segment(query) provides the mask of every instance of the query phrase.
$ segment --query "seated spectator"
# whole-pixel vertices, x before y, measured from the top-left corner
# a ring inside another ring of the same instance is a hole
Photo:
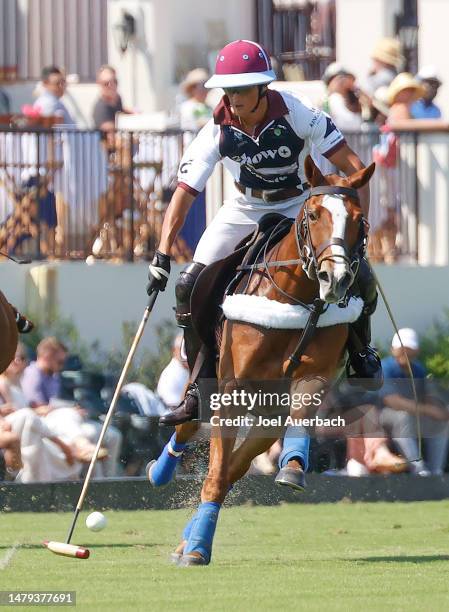
[[[368,76],[364,82],[362,88],[371,98],[377,89],[382,86],[389,86],[398,73],[403,63],[404,58],[401,54],[401,46],[399,40],[392,38],[382,38],[376,45],[372,53],[371,58],[373,63],[372,68]]]
[[[115,130],[115,118],[117,113],[121,112],[125,112],[123,106],[121,97],[118,91],[118,83],[116,71],[112,66],[106,65],[102,65],[97,73],[97,83],[99,87],[99,97],[96,102],[93,111],[93,121],[95,128],[105,133],[110,132]]]
[[[101,423],[86,419],[86,411],[81,407],[59,399],[61,386],[60,372],[64,365],[67,355],[67,348],[54,337],[49,337],[42,340],[37,347],[37,359],[25,369],[22,380],[22,388],[28,403],[39,415],[43,416],[51,431],[68,443],[77,445],[79,455],[86,462],[90,461],[101,430]],[[102,460],[96,468],[96,476],[112,476],[116,474],[121,441],[121,434],[116,428],[109,426],[104,439],[105,448],[101,450]]]
[[[16,479],[21,482],[37,482],[76,478],[79,474],[82,465],[74,463],[76,456],[71,446],[52,433],[42,418],[37,415],[32,409],[28,407],[20,384],[21,376],[27,364],[27,359],[24,346],[19,343],[15,357],[4,373],[0,377],[0,401],[5,402],[0,405],[0,417],[11,427],[11,431],[19,438],[23,466]]]
[[[446,407],[439,402],[429,397],[426,382],[427,370],[418,360],[419,350],[419,337],[413,329],[403,328],[393,337],[390,357],[383,359],[382,364],[385,381],[384,386],[380,393],[383,405],[380,417],[380,421],[385,430],[389,431],[393,441],[410,464],[411,470],[419,474],[438,474],[442,472],[446,461],[448,442],[448,423],[449,415]],[[410,363],[415,382],[418,399],[418,412],[423,417],[422,424],[425,430],[437,428],[436,434],[425,440],[426,464],[419,459],[419,450],[417,440],[416,415],[416,407],[409,375],[407,356]]]
[[[361,107],[357,91],[355,85],[355,76],[338,62],[334,62],[327,67],[323,75],[322,79],[327,88],[327,97],[323,104],[323,108],[332,118],[335,124],[340,130],[355,131],[360,130],[362,123]]]
[[[160,376],[157,388],[157,393],[167,407],[172,409],[178,406],[184,397],[185,389],[189,379],[189,369],[183,343],[183,334],[179,334],[174,338],[172,349],[172,359],[162,372]]]
[[[61,99],[65,93],[66,87],[66,79],[61,69],[56,66],[53,65],[43,68],[41,75],[43,92],[36,100],[33,105],[33,108],[39,111],[41,116],[48,117],[52,116],[59,117],[63,125],[75,126],[75,122]]]
[[[439,119],[443,116],[440,109],[434,102],[434,100],[442,83],[434,66],[424,66],[417,74],[415,78],[424,88],[424,92],[422,97],[414,102],[411,107],[411,114],[414,119]]]
[[[179,107],[181,129],[196,131],[202,128],[212,116],[212,109],[206,102],[208,92],[204,85],[208,77],[207,71],[201,68],[196,68],[188,73],[181,85],[182,90],[187,99]]]
[[[402,72],[392,81],[388,89],[388,102],[390,109],[388,116],[388,124],[398,121],[412,119],[411,108],[413,103],[424,95],[424,88],[410,73]]]
[[[18,435],[12,431],[11,425],[4,419],[0,416],[0,449],[6,469],[6,480],[14,480],[22,467],[21,451],[20,446],[20,439]]]

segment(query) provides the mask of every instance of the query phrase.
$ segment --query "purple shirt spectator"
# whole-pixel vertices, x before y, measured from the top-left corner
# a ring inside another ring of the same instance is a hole
[[[22,388],[26,398],[31,407],[35,407],[49,404],[50,400],[59,396],[60,392],[61,382],[59,373],[47,374],[38,367],[35,360],[25,369],[21,382]]]

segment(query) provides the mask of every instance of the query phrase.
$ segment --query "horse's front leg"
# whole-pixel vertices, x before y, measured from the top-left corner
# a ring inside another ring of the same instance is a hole
[[[179,552],[183,549],[183,554],[180,560],[180,564],[185,566],[196,565],[206,565],[210,563],[213,539],[221,506],[229,490],[229,468],[230,460],[238,430],[238,426],[227,426],[220,423],[220,419],[231,418],[229,411],[220,410],[219,414],[214,416],[217,423],[212,425],[208,474],[204,482],[201,494],[201,502],[194,517],[190,520],[184,531],[183,540],[179,548]]]
[[[147,478],[153,486],[160,487],[169,483],[172,479],[175,473],[176,467],[181,460],[184,451],[187,443],[199,429],[200,425],[198,421],[191,421],[177,426],[175,432],[165,446],[157,460],[153,460],[147,464],[146,469]]]

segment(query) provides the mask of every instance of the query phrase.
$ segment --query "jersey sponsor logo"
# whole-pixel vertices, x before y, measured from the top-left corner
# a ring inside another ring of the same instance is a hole
[[[279,155],[283,158],[287,158],[291,156],[292,153],[290,148],[284,145],[284,146],[279,147],[278,151]]]
[[[327,138],[333,131],[338,130],[330,117],[327,117],[326,120],[326,131],[324,137],[325,138]]]
[[[264,160],[274,160],[278,155],[282,158],[287,158],[291,156],[292,152],[290,148],[285,145],[281,145],[277,150],[271,149],[267,150],[263,150],[253,156],[249,156],[244,153],[240,156],[236,156],[235,160],[241,163],[255,165],[260,164]]]
[[[193,160],[191,159],[184,162],[180,165],[179,171],[181,174],[185,174],[189,171],[189,167],[193,162]]]

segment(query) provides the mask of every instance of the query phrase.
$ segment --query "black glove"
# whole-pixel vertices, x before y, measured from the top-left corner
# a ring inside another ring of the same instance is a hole
[[[170,256],[160,252],[156,251],[155,255],[152,262],[149,267],[149,275],[148,273],[149,282],[147,286],[147,294],[150,295],[155,291],[164,291],[170,274]]]

